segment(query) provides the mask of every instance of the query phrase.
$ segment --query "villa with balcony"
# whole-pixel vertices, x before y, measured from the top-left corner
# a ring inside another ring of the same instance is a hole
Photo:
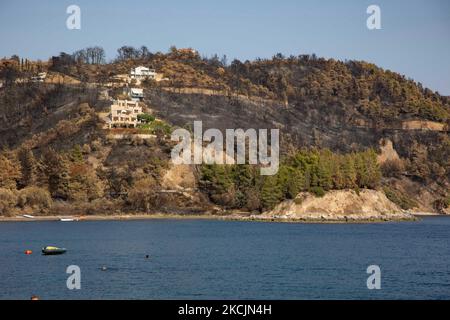
[[[131,127],[133,128],[138,125],[139,121],[137,116],[143,113],[138,101],[124,100],[115,100],[110,108],[109,122],[108,123],[109,128],[125,127],[127,128]]]

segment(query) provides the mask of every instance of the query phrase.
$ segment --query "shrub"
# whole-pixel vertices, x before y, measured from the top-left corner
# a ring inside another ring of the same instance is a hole
[[[82,153],[85,155],[90,154],[92,150],[91,146],[87,144],[84,144],[82,147]]]
[[[141,114],[140,113],[137,117],[138,120],[144,123],[149,123],[154,121],[155,119],[156,118],[152,115],[145,113]]]
[[[88,215],[102,214],[103,215],[110,215],[115,213],[121,209],[123,205],[123,201],[119,199],[107,199],[103,198],[101,199],[96,199],[90,202],[84,204],[84,213]]]
[[[310,190],[310,192],[314,194],[315,196],[319,197],[323,197],[325,194],[325,190],[321,187],[311,187]]]
[[[258,192],[252,189],[250,189],[245,192],[246,201],[246,205],[245,206],[247,210],[252,211],[259,210],[261,206],[261,201],[260,196]]]
[[[131,145],[135,146],[139,146],[144,144],[144,140],[141,137],[134,135],[131,138]]]
[[[394,190],[388,187],[384,187],[383,190],[387,198],[391,201],[396,204],[401,208],[405,210],[407,210],[413,208],[417,206],[417,203],[413,200],[409,198],[401,192],[399,191]]]
[[[0,188],[0,214],[3,215],[7,215],[10,213],[11,209],[15,207],[17,203],[17,198],[16,194],[12,191],[8,189],[2,188]]]
[[[75,133],[78,129],[77,125],[72,121],[66,120],[62,120],[58,122],[56,126],[56,131],[60,139],[66,138]]]
[[[23,189],[19,191],[18,200],[18,205],[23,208],[26,207],[30,207],[41,212],[45,212],[52,207],[52,199],[49,192],[45,189],[38,187],[32,186]]]
[[[148,213],[155,204],[156,204],[157,196],[156,190],[157,184],[154,178],[148,177],[141,180],[137,181],[133,187],[128,194],[128,201],[132,207],[138,210],[142,210]]]
[[[0,188],[12,189],[16,189],[17,181],[21,178],[20,166],[16,162],[9,159],[5,155],[0,155]]]
[[[450,197],[446,197],[448,198],[442,198],[436,199],[433,203],[433,207],[436,211],[441,213],[450,206]]]
[[[388,177],[400,177],[403,173],[405,170],[405,166],[402,160],[398,159],[394,159],[396,160],[388,160],[384,162],[381,166],[381,170],[383,174],[383,176]]]
[[[91,150],[94,151],[99,151],[101,149],[102,145],[102,143],[100,139],[98,139],[91,142]]]
[[[222,205],[222,206],[232,208],[236,206],[236,190],[234,186],[231,186],[230,189],[224,191],[219,193],[212,194],[211,197],[212,201],[217,204]]]

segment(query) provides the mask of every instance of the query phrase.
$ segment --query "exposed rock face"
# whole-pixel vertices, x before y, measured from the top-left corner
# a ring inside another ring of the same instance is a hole
[[[162,179],[162,186],[167,189],[172,189],[195,188],[197,187],[196,182],[193,166],[185,165],[175,165],[170,167],[164,175]]]
[[[308,193],[301,193],[293,200],[288,200],[281,203],[272,210],[254,217],[260,219],[325,221],[362,221],[385,220],[402,220],[415,219],[412,215],[401,209],[387,198],[382,192],[374,190],[363,190],[358,194],[352,190],[338,190],[328,192],[322,198]]]
[[[400,158],[396,150],[394,149],[392,141],[389,139],[382,139],[381,138],[379,147],[381,152],[379,156],[378,157],[378,162],[381,164],[386,162],[387,161],[393,161],[400,160]]]

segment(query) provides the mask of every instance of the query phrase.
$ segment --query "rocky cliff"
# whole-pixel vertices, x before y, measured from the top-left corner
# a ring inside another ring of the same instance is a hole
[[[300,193],[294,200],[287,200],[279,204],[272,210],[257,216],[260,219],[289,220],[326,221],[366,221],[405,220],[414,219],[413,216],[400,208],[386,197],[384,193],[374,190],[363,190],[358,193],[353,190],[338,190],[329,192],[322,197],[317,197],[308,193]]]

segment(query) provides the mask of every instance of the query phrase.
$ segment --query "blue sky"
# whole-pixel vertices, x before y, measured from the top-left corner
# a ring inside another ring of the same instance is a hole
[[[450,0],[344,0],[340,1],[296,0],[146,0],[104,0],[39,0],[0,0],[0,57],[16,54],[22,57],[45,59],[62,51],[69,52],[88,46],[99,45],[105,48],[109,59],[114,58],[118,47],[126,44],[136,46],[146,45],[150,50],[166,52],[171,45],[196,48],[204,55],[225,54],[230,58],[249,59],[270,57],[279,51],[285,55],[311,53],[328,58],[365,60],[406,75],[443,94],[450,96]],[[367,7],[372,3],[381,7],[382,30],[371,30],[366,29]],[[81,9],[81,30],[67,30],[66,25],[66,7],[76,3]]]

